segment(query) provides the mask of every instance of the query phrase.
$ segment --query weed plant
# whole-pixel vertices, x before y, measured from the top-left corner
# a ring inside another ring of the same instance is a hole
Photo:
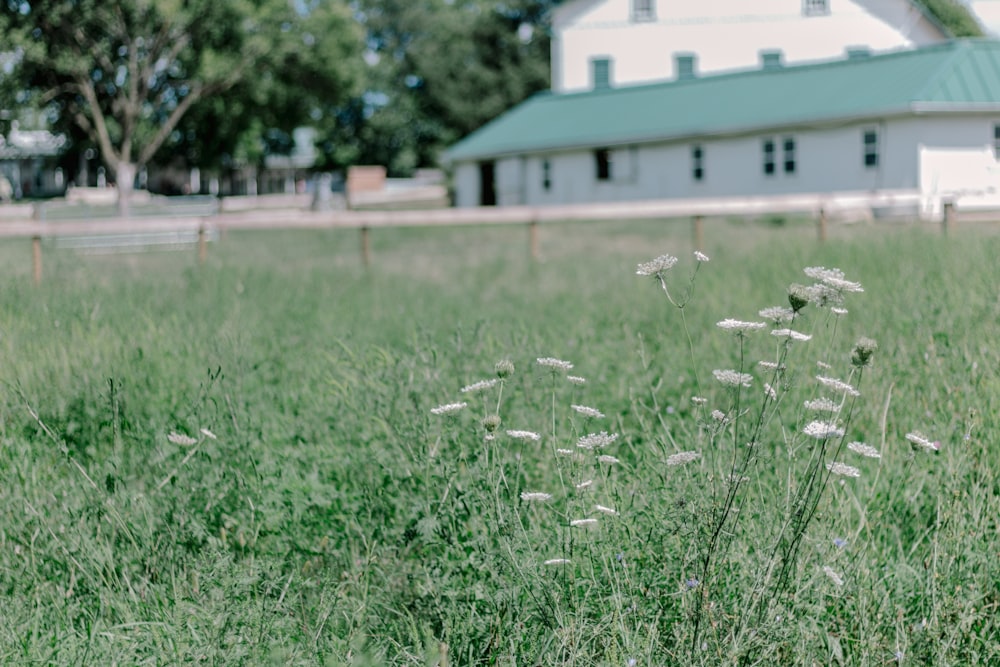
[[[524,239],[506,230],[390,232],[373,237],[374,270],[361,269],[353,237],[232,235],[201,269],[173,255],[93,260],[46,252],[47,285],[33,289],[26,272],[0,292],[0,664],[123,664],[442,665],[992,664],[1000,659],[1000,474],[997,431],[1000,302],[996,239],[868,230],[818,247],[794,230],[731,229],[708,235],[712,257],[661,258],[634,268],[650,246],[683,247],[686,239],[658,225],[592,225],[543,243],[547,262],[534,266],[524,260]]]

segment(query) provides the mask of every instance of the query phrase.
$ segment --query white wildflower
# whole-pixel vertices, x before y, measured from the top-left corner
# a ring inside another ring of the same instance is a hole
[[[743,321],[734,319],[725,319],[717,323],[717,327],[727,331],[733,332],[739,334],[745,334],[753,331],[763,329],[766,323],[760,322]]]
[[[788,338],[792,340],[802,342],[809,341],[813,336],[806,334],[787,328],[772,330],[771,335],[782,338]]]
[[[938,451],[940,448],[940,444],[931,440],[918,431],[914,431],[906,434],[906,439],[911,442],[913,447],[915,448],[919,447],[927,451]]]
[[[765,383],[764,386],[765,390],[765,394],[772,400],[777,400],[777,395],[776,391],[769,383]]]
[[[716,409],[717,410],[713,410],[710,416],[716,421],[725,423],[724,422],[728,421],[725,413],[720,410]]]
[[[574,450],[560,448],[555,450],[556,454],[564,456],[568,456],[573,455],[575,454]]]
[[[615,509],[597,504],[595,506],[595,510],[602,513],[610,515],[618,515],[618,513]]]
[[[545,501],[552,498],[552,494],[541,492],[523,492],[519,495],[522,500],[528,502]]]
[[[538,441],[541,437],[539,433],[523,430],[507,430],[506,433],[509,437],[516,439],[523,440]]]
[[[839,412],[840,407],[837,403],[826,397],[822,397],[817,399],[805,401],[804,405],[807,410],[816,411],[835,412]]]
[[[593,479],[588,479],[575,484],[575,488],[578,490],[583,490],[590,487],[593,483]]]
[[[586,383],[586,379],[582,377],[569,375],[566,378],[570,383],[578,385],[582,385]]]
[[[816,379],[822,384],[828,388],[842,394],[847,394],[854,397],[860,396],[860,392],[849,384],[838,379],[822,376],[816,376]]]
[[[585,527],[595,525],[598,523],[598,520],[594,518],[585,518],[581,519],[571,520],[569,525],[575,527]]]
[[[759,316],[776,324],[784,322],[788,322],[792,320],[794,316],[794,312],[791,308],[780,306],[775,306],[762,309],[758,312]]]
[[[753,379],[750,374],[740,373],[734,370],[718,370],[713,370],[714,377],[721,383],[732,386],[741,386],[750,387]]]
[[[696,250],[693,254],[696,260],[696,261],[704,263],[705,262],[709,262],[711,258],[704,253],[700,251]]]
[[[868,458],[881,458],[881,454],[877,449],[862,442],[856,442],[848,443],[848,449]]]
[[[606,416],[595,408],[581,405],[571,405],[571,408],[578,413],[584,416],[594,418],[603,418]]]
[[[823,370],[829,370],[833,367],[831,365],[825,362],[819,360],[815,363],[817,367]]]
[[[648,262],[642,263],[637,266],[636,274],[642,276],[657,276],[671,269],[677,263],[678,259],[668,254],[664,254]]]
[[[543,565],[549,566],[558,565],[562,565],[571,563],[570,559],[560,558],[554,558],[556,559],[551,559],[544,561]]]
[[[573,369],[573,363],[550,357],[544,357],[542,358],[537,358],[536,363],[541,366],[553,369],[554,370],[568,371]]]
[[[619,459],[609,455],[601,455],[597,457],[597,461],[601,463],[608,464],[616,464],[620,463]]]
[[[441,405],[430,410],[431,413],[437,415],[446,415],[453,414],[465,408],[468,404],[465,402],[455,402],[457,403],[452,403]]]
[[[696,451],[687,451],[671,455],[666,460],[666,466],[675,466],[687,463],[696,460],[700,457],[700,453]]]
[[[167,438],[171,443],[183,446],[191,446],[197,444],[198,440],[192,437],[173,431],[167,435]]]
[[[838,427],[835,423],[822,421],[812,421],[804,427],[803,432],[805,434],[818,439],[826,439],[839,437],[843,436],[844,431]]]
[[[200,430],[201,434],[213,440],[217,440],[217,436],[210,430],[206,428],[201,428]]]
[[[591,449],[605,447],[614,443],[618,439],[618,434],[609,434],[603,431],[599,433],[590,433],[578,439],[576,446],[580,448]]]
[[[828,566],[824,566],[823,571],[831,580],[836,586],[842,586],[844,582],[842,578],[832,567]]]
[[[825,467],[833,474],[836,475],[851,477],[860,477],[860,470],[856,467],[839,462],[828,462]]]
[[[832,307],[830,312],[836,316],[841,317],[848,314],[848,310],[844,308],[840,307]]]
[[[694,396],[690,399],[693,404],[702,405],[707,404],[707,399],[703,397],[698,396]]]
[[[497,384],[498,380],[496,379],[490,379],[488,380],[482,380],[466,386],[460,389],[460,393],[471,393],[480,391],[491,388]]]
[[[763,370],[768,371],[785,370],[786,367],[775,362],[761,360],[757,363],[758,367]]]

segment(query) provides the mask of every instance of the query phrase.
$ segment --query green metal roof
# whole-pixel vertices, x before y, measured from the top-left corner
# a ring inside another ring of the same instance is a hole
[[[763,131],[768,129],[884,117],[916,113],[980,110],[1000,112],[1000,41],[978,40],[958,40],[920,49],[831,62],[713,75],[689,80],[562,94],[544,93],[536,95],[463,139],[446,151],[445,159],[451,162],[490,158],[505,155],[596,146],[606,146]]]

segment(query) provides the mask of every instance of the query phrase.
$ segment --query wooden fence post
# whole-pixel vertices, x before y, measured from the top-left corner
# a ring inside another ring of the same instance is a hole
[[[692,225],[695,250],[700,251],[704,251],[703,220],[703,216],[699,215],[695,215],[692,221]]]
[[[204,265],[207,260],[207,242],[205,224],[203,223],[199,225],[198,234],[198,259],[200,265]]]
[[[42,265],[41,242],[40,236],[36,235],[32,237],[32,255],[33,277],[34,284],[38,287],[41,283],[42,277]]]
[[[825,242],[827,239],[827,218],[825,210],[822,206],[819,210],[818,219],[818,238],[821,243]]]
[[[540,256],[539,245],[538,225],[537,220],[532,220],[529,224],[529,244],[531,260],[537,262]]]
[[[360,227],[361,237],[361,248],[363,264],[366,269],[370,267],[371,261],[371,256],[369,234],[369,228],[365,226]]]
[[[943,205],[942,232],[946,236],[948,233],[949,229],[952,225],[954,221],[954,202],[950,201],[945,201]]]

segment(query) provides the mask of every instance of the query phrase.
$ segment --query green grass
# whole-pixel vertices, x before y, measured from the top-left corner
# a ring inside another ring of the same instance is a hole
[[[92,257],[44,247],[44,285],[31,285],[30,241],[0,244],[5,276],[0,309],[0,664],[553,665],[883,664],[985,665],[1000,661],[1000,388],[1000,239],[993,228],[957,229],[946,239],[934,227],[834,227],[822,246],[810,225],[706,223],[707,264],[700,266],[683,316],[635,266],[665,252],[681,258],[669,275],[671,294],[684,293],[694,264],[688,225],[652,222],[543,227],[541,263],[530,262],[525,229],[373,230],[373,266],[363,269],[356,232],[230,233],[198,267],[195,252]],[[777,403],[763,403],[762,383],[772,379],[753,364],[782,350],[767,330],[750,333],[741,358],[755,382],[738,394],[712,379],[713,369],[741,369],[740,341],[715,325],[725,317],[756,321],[759,308],[785,304],[788,284],[807,283],[804,266],[840,267],[866,290],[849,296],[842,319],[809,304],[794,326],[814,339],[791,345]],[[867,459],[805,437],[803,401],[819,395],[818,372],[860,383],[843,442],[862,440],[882,451],[882,459]],[[802,524],[794,555],[774,560],[796,532],[782,529],[817,465],[823,482],[812,519]],[[563,456],[587,432],[620,434],[604,452],[620,463],[597,464],[592,453]],[[851,377],[851,346],[862,335],[879,342],[872,366]],[[460,393],[461,387],[489,378],[502,358],[514,362],[514,375],[484,393]],[[539,356],[569,360],[587,384],[574,385],[535,364]],[[725,504],[734,460],[749,462],[732,511]],[[861,468],[858,478],[825,477],[825,462],[836,459]],[[937,453],[914,451],[905,436],[917,430],[942,444]],[[430,414],[433,407],[460,400],[470,405],[451,417]],[[489,443],[480,420],[493,413],[503,421]],[[510,439],[507,428],[538,432],[539,442]],[[698,450],[694,462],[667,466],[668,456]],[[606,417],[588,420],[569,405],[597,407]],[[548,491],[548,502],[522,502],[524,491]],[[749,460],[745,441],[756,423],[760,436]],[[570,527],[571,519],[598,518],[594,527]],[[728,413],[728,427],[708,416],[713,408]],[[198,440],[194,445],[170,441],[172,431]]]

